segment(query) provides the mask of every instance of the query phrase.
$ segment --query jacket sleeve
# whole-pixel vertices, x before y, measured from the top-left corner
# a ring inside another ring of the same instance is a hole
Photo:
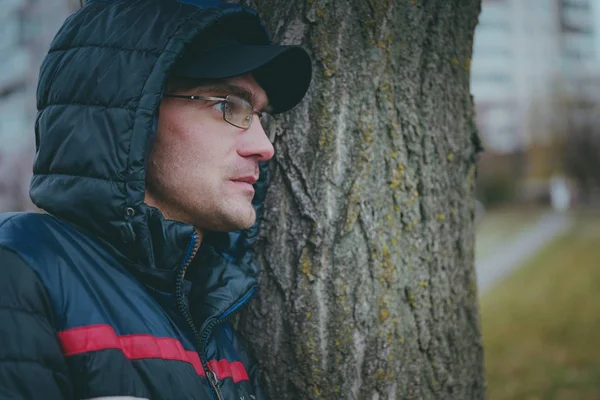
[[[68,399],[73,395],[68,377],[67,366],[57,336],[53,321],[53,310],[45,288],[35,272],[14,252],[0,245],[0,399]]]

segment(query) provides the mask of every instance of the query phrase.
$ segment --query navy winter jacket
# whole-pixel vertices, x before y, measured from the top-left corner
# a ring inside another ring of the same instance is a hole
[[[56,36],[41,68],[37,95],[36,154],[30,197],[46,213],[17,213],[0,215],[0,399],[91,399],[95,398],[188,399],[263,399],[256,380],[256,365],[227,320],[247,302],[256,290],[256,269],[251,252],[260,220],[249,230],[225,234],[207,234],[201,244],[192,226],[165,219],[159,211],[144,203],[145,160],[152,143],[158,111],[170,68],[191,41],[216,22],[229,23],[242,30],[249,43],[268,43],[269,38],[257,14],[249,9],[212,0],[92,0],[68,18]],[[254,206],[260,216],[266,187],[266,167],[261,164],[261,177],[255,186]]]

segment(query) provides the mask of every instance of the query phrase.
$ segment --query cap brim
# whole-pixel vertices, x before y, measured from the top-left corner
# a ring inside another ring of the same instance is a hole
[[[310,83],[312,75],[311,59],[304,49],[298,46],[254,45],[246,45],[236,44],[234,45],[218,47],[191,52],[178,62],[172,71],[173,75],[184,78],[197,79],[222,79],[252,73],[267,95],[274,114],[285,112],[297,105],[305,95]]]

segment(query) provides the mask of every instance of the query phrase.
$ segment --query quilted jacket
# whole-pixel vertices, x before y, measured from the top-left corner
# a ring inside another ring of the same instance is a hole
[[[155,133],[157,114],[170,69],[189,42],[215,23],[227,23],[243,32],[248,43],[269,43],[269,38],[256,12],[241,6],[210,0],[90,0],[82,9],[68,17],[52,43],[40,70],[37,98],[38,114],[35,127],[36,153],[30,196],[43,213],[0,214],[0,399],[224,399],[247,400],[264,398],[256,379],[256,364],[227,320],[255,294],[257,269],[250,252],[258,234],[259,217],[252,228],[239,232],[205,235],[201,243],[193,226],[165,219],[160,212],[144,203],[145,161]],[[266,166],[262,165],[253,205],[260,217],[266,184]]]

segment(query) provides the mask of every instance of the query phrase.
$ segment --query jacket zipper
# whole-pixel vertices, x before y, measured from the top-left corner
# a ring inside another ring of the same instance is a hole
[[[192,331],[195,339],[195,343],[202,366],[211,388],[216,395],[218,400],[224,400],[223,396],[219,388],[216,375],[213,371],[209,369],[207,362],[202,355],[203,355],[203,342],[199,332],[194,323],[188,308],[184,301],[183,288],[183,282],[186,271],[197,252],[200,246],[197,231],[192,234],[191,251],[189,250],[177,279],[176,288],[176,297],[179,310],[181,312]]]
[[[208,323],[200,338],[200,344],[201,354],[205,354],[204,353],[211,331],[218,325],[227,321],[241,309],[243,305],[245,305],[252,296],[256,287],[252,287],[229,311],[225,312],[223,317],[214,319]],[[213,379],[212,383],[213,383],[216,389],[218,380],[216,374],[208,368],[206,363],[205,371],[210,371],[209,380]],[[217,394],[218,400],[224,400],[219,390],[216,390]],[[200,354],[200,358],[204,365],[203,357]]]
[[[192,331],[193,332],[199,357],[204,371],[212,389],[216,395],[218,400],[225,400],[218,385],[218,379],[215,372],[209,369],[205,356],[203,357],[209,336],[214,327],[221,323],[225,322],[238,312],[248,301],[252,296],[255,290],[254,286],[235,304],[219,318],[214,319],[208,323],[201,336],[195,325],[188,308],[184,302],[183,289],[183,282],[186,271],[197,252],[200,246],[197,232],[194,232],[192,236],[191,248],[180,271],[177,282],[176,291],[176,295],[178,307]]]

